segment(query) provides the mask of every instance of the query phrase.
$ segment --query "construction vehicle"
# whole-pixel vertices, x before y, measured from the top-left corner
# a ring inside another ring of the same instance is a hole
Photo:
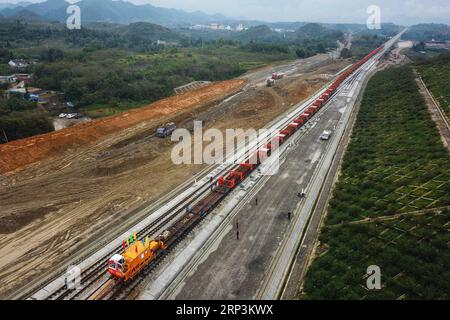
[[[121,253],[114,254],[108,261],[108,272],[117,280],[126,282],[134,278],[153,261],[168,248],[173,247],[181,237],[185,235],[198,223],[218,206],[225,197],[235,189],[271,155],[278,148],[282,145],[313,117],[337,91],[339,86],[353,73],[383,48],[379,47],[361,60],[353,65],[340,75],[328,88],[325,93],[291,123],[290,123],[267,143],[262,147],[255,151],[253,155],[249,155],[249,159],[235,167],[217,180],[217,184],[213,183],[211,192],[198,202],[194,204],[192,208],[187,207],[185,212],[169,227],[153,238],[146,236],[139,240],[135,234],[129,241],[123,242]],[[166,136],[175,130],[176,126],[172,123],[158,129],[162,135]],[[322,135],[326,134],[325,140],[329,139],[332,133],[331,131],[324,131]],[[302,189],[299,195],[303,199],[306,195],[306,191]]]
[[[156,135],[161,138],[164,138],[172,134],[172,132],[176,129],[176,125],[173,123],[168,123],[162,127],[159,127],[156,131]]]

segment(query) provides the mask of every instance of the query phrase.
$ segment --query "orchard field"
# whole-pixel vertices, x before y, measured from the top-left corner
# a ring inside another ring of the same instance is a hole
[[[450,225],[450,156],[444,148],[436,128],[414,81],[414,76],[409,66],[379,72],[371,79],[366,89],[352,136],[352,140],[344,157],[340,176],[335,188],[320,237],[319,255],[308,271],[301,297],[313,299],[433,299],[447,298],[450,285]],[[366,290],[366,268],[371,265],[379,265],[382,275],[382,289],[373,291]]]

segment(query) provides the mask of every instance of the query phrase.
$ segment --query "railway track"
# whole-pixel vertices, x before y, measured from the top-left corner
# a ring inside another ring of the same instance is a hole
[[[160,259],[155,260],[140,273],[139,276],[127,283],[121,285],[117,291],[118,292],[114,294],[109,298],[116,299],[120,299],[129,297],[131,292],[140,285],[149,274],[164,258],[171,251],[166,251],[168,252],[164,252],[164,256]],[[354,78],[348,79],[348,83],[353,83],[359,75],[361,71],[357,71],[354,75]],[[313,116],[310,120],[317,119],[325,110],[325,108]],[[171,247],[173,250],[180,243],[183,237],[179,237],[177,240],[177,244]],[[337,92],[330,97],[330,100],[336,95],[340,93],[344,88],[340,88]],[[279,126],[284,127],[288,123],[292,121],[292,119],[290,119],[283,124]],[[195,226],[195,225],[190,228],[186,234],[190,232]],[[195,223],[198,224],[199,222]]]
[[[363,72],[367,72],[367,70],[371,69],[377,60],[384,52],[379,53],[380,49],[378,49],[375,54],[371,54],[369,60],[365,59],[364,63],[359,65],[351,74],[347,77],[333,93],[329,98],[328,102],[336,95],[340,93],[345,88],[352,88],[352,92],[354,90],[353,86],[356,81],[362,77]],[[314,117],[308,119],[309,122],[312,119],[317,117],[320,113],[316,113]],[[284,123],[289,123],[294,120],[292,118]],[[134,289],[134,284],[130,286]],[[144,272],[143,275],[146,276],[146,272]],[[299,114],[297,112],[297,117]],[[142,280],[138,280],[139,282]]]
[[[183,282],[189,272],[196,269],[199,261],[203,261],[203,258],[208,255],[209,252],[207,248],[215,247],[219,238],[234,217],[241,207],[241,204],[246,202],[247,200],[242,199],[237,206],[233,208],[221,224],[221,225],[210,237],[199,252],[190,258],[190,261],[183,267],[183,271],[167,285],[167,288],[163,291],[159,297],[159,299],[174,299],[173,293],[177,290],[179,284]],[[346,82],[330,97],[329,101],[333,100],[333,98],[341,92],[347,90],[348,88],[347,84],[353,84],[356,79],[360,75],[361,71],[359,70],[354,73],[355,78],[350,79]],[[326,111],[329,106],[328,102],[323,108],[318,111],[310,121],[315,122],[320,121],[322,114]],[[297,132],[297,136],[292,136],[293,141],[290,144],[294,146],[297,146],[305,132]],[[289,147],[281,151],[280,157],[285,158],[289,148]],[[245,199],[251,198],[250,194],[254,194],[255,190],[251,189],[250,193]],[[266,180],[263,181],[262,184],[264,184]],[[261,186],[255,188],[257,189],[261,187]]]
[[[123,298],[139,285],[154,268],[163,261],[164,257],[176,247],[184,236],[192,230],[199,223],[197,222],[184,233],[169,250],[166,250],[151,263],[134,279],[127,284],[110,282],[107,272],[107,261],[110,256],[123,250],[119,245],[113,250],[107,253],[93,264],[82,272],[81,277],[81,290],[69,290],[66,285],[62,285],[61,287],[50,294],[47,298],[51,300],[70,299],[75,299],[83,297],[89,299],[112,299]],[[170,208],[165,215],[162,215],[137,232],[137,239],[141,240],[153,235],[163,228],[168,226],[178,217],[185,212],[186,206],[190,206],[197,202],[203,195],[209,191],[212,185],[210,182],[205,182],[199,187]],[[287,116],[280,117],[272,128],[275,133],[291,122],[300,113],[306,109],[308,105],[324,92],[328,86],[328,83],[323,89],[310,98],[299,104],[290,111]],[[268,142],[274,137],[272,135],[265,140],[250,146],[245,144],[244,153],[241,157],[243,161],[247,160],[249,154]],[[238,165],[233,163],[224,166],[217,172],[211,176],[207,176],[213,181],[216,181],[218,177],[228,172]],[[355,81],[353,76],[348,78],[344,84],[349,81]],[[353,75],[360,73],[357,69]],[[335,94],[342,90],[341,86]],[[93,293],[92,290],[95,285]]]
[[[294,260],[298,253],[298,247],[302,244],[312,220],[311,216],[316,204],[316,200],[311,198],[312,205],[301,232],[295,229],[296,225],[301,226],[300,217],[300,211],[304,209],[305,204],[297,209],[298,213],[294,215],[298,218],[290,230],[291,235],[286,237],[279,249],[275,258],[270,266],[270,270],[257,295],[258,299],[278,299],[282,297],[285,291],[294,268]],[[338,92],[347,90],[351,91],[356,90],[355,82],[363,80],[364,74],[370,74],[370,71],[383,55],[387,49],[391,47],[397,40],[393,39],[386,44],[384,49],[379,52],[371,59],[364,64],[351,76],[347,85],[342,85]],[[318,191],[320,193],[322,189],[324,181],[317,181]],[[318,175],[320,171],[315,171],[314,176]],[[324,163],[326,156],[320,161]],[[331,167],[331,161],[329,158],[330,163],[328,167]],[[400,38],[402,32],[396,38]],[[291,233],[295,231],[295,235]],[[311,194],[311,191],[306,192]]]
[[[72,299],[81,295],[85,290],[89,289],[90,285],[99,280],[106,272],[108,258],[115,253],[119,253],[123,250],[121,246],[117,246],[115,250],[107,253],[93,265],[89,268],[83,271],[81,275],[81,285],[84,287],[80,290],[76,291],[69,289],[65,286],[62,287],[57,291],[47,298],[51,300]],[[186,206],[190,206],[195,202],[205,193],[209,191],[210,183],[205,183],[193,194],[189,195],[171,209],[169,215],[165,215],[158,218],[148,225],[143,229],[136,233],[138,240],[141,240],[148,236],[152,235],[166,226],[182,213],[184,213]],[[218,173],[213,176],[214,180],[222,173]]]
[[[228,231],[227,227],[242,208],[258,191],[268,180],[267,179],[263,179],[256,185],[246,192],[245,198],[241,199],[237,205],[227,214],[220,226],[212,233],[210,238],[204,244],[199,252],[193,256],[180,273],[167,287],[157,299],[174,299],[175,297],[174,293],[177,292],[178,287],[186,278],[190,273],[197,268],[200,262],[204,261],[204,258],[208,256],[210,252],[209,249],[214,248],[218,245],[220,240],[223,236]],[[291,146],[295,147],[301,144],[301,140],[304,135],[307,134],[307,131],[299,132],[294,136],[292,136]],[[321,118],[330,105],[327,104],[315,114],[313,118],[310,119],[313,123],[321,121]],[[291,148],[287,146],[285,149],[280,151],[280,159],[285,159]],[[312,124],[308,130],[313,128],[315,124]],[[330,102],[333,99],[334,95],[330,98]],[[345,90],[345,88],[341,88],[339,91]],[[337,95],[340,92],[336,92]]]
[[[115,250],[107,253],[93,265],[83,271],[81,275],[81,283],[82,289],[78,291],[70,290],[64,285],[47,297],[47,299],[53,300],[68,299],[75,299],[82,296],[87,291],[95,284],[106,275],[107,260],[113,253],[118,253],[123,249],[118,245]],[[169,210],[169,214],[161,217],[155,220],[137,233],[138,239],[140,240],[146,237],[154,234],[159,230],[168,225],[177,217],[184,212],[186,206],[190,206],[198,200],[207,192],[209,191],[211,184],[207,182],[202,185],[192,194],[190,194],[181,201],[175,205]],[[229,164],[212,176],[213,182],[221,175],[227,172],[235,166],[235,164]],[[263,141],[248,150],[255,150],[268,141]],[[279,129],[291,119],[284,121],[278,125],[277,129]]]

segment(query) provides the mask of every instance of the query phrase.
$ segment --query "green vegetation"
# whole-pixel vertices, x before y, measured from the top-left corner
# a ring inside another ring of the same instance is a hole
[[[352,44],[350,52],[343,52],[343,57],[349,56],[347,57],[353,56],[358,59],[362,58],[368,54],[376,48],[382,45],[387,39],[383,37],[376,34],[373,35],[369,34],[359,34],[352,39]]]
[[[448,51],[444,50],[446,49],[430,48],[424,48],[422,51],[417,45],[412,48],[408,49],[405,50],[405,53],[409,59],[415,63],[424,63],[433,59],[437,58]],[[420,43],[417,44],[420,45]]]
[[[233,78],[251,69],[274,63],[310,56],[318,52],[325,52],[327,48],[336,46],[336,40],[342,38],[342,32],[328,29],[316,24],[307,24],[285,39],[284,35],[265,26],[258,26],[243,32],[234,32],[229,39],[212,39],[208,41],[195,37],[193,33],[185,34],[154,24],[141,22],[128,25],[101,23],[92,23],[79,30],[69,30],[61,23],[42,21],[24,21],[7,19],[0,22],[0,37],[6,42],[0,53],[0,60],[3,71],[8,74],[7,62],[12,58],[35,59],[40,62],[24,71],[34,74],[32,86],[64,92],[65,100],[74,103],[77,108],[94,117],[100,117],[109,115],[172,95],[174,88],[192,81],[203,80],[215,81]]]
[[[274,45],[260,45],[265,50],[255,51],[253,44],[243,46],[216,42],[199,47],[183,48],[168,48],[155,52],[131,52],[119,49],[75,50],[64,53],[64,58],[47,63],[39,63],[31,69],[34,75],[34,85],[38,87],[65,92],[66,99],[85,109],[91,106],[102,104],[114,107],[120,102],[127,102],[155,101],[173,94],[173,88],[192,81],[201,80],[215,81],[233,78],[245,72],[250,69],[274,62],[296,58],[294,53]]]
[[[62,23],[42,21],[0,20],[0,38],[5,44],[5,48],[28,48],[50,46],[60,46],[66,48],[74,47],[97,48],[122,48],[126,49],[131,48],[138,51],[158,49],[155,43],[157,40],[174,41],[181,40],[183,37],[170,29],[155,24],[139,22],[128,25],[107,24],[97,23],[89,25],[79,30],[69,30]]]
[[[101,118],[114,115],[131,109],[141,107],[150,103],[150,101],[144,101],[132,102],[134,101],[119,101],[114,104],[105,104],[91,105],[86,108],[80,108],[79,111],[91,118]]]
[[[325,227],[321,235],[321,239],[330,249],[314,262],[308,272],[305,283],[304,289],[310,299],[449,299],[450,275],[450,251],[447,244],[450,239],[449,235],[450,211],[446,210],[439,214],[428,213],[424,215],[403,216],[390,221],[381,221],[366,223]],[[362,276],[366,274],[367,266],[376,265],[381,269],[382,290],[366,290],[366,279]]]
[[[450,54],[443,55],[439,55],[434,59],[430,61],[425,62],[418,65],[418,70],[427,86],[449,117],[450,117],[450,87],[449,83],[450,75]]]
[[[155,53],[130,53],[126,51],[117,49],[81,50],[67,54],[67,58],[44,64],[40,63],[32,68],[35,86],[64,92],[66,99],[75,103],[79,107],[86,107],[91,105],[106,104],[116,105],[120,101],[153,101],[172,95],[174,87],[196,80],[222,80],[232,78],[246,71],[240,66],[239,61],[233,61],[227,58],[226,51],[231,49],[223,49],[223,55],[215,56],[209,55],[207,49],[187,50],[174,48]]]
[[[410,27],[406,33],[401,37],[405,40],[424,41],[430,41],[433,39],[437,41],[443,41],[450,40],[450,26],[443,24],[419,24]]]
[[[47,132],[53,131],[54,129],[51,121],[47,113],[36,108],[36,103],[30,102],[17,98],[12,98],[8,100],[0,97],[0,143],[4,143],[8,139],[9,141]]]
[[[172,95],[175,87],[197,80],[218,81],[233,78],[251,69],[322,53],[337,46],[336,40],[343,40],[343,33],[319,24],[304,24],[295,32],[284,33],[276,32],[265,26],[257,26],[242,32],[218,32],[206,42],[198,33],[185,31],[184,33],[154,24],[142,22],[127,25],[104,23],[85,24],[81,30],[68,30],[64,24],[36,19],[24,20],[9,18],[0,18],[0,37],[4,43],[0,49],[0,70],[2,75],[13,73],[7,64],[10,59],[22,59],[39,61],[22,72],[33,73],[33,81],[29,86],[62,92],[65,100],[74,103],[76,110],[95,118],[112,115],[131,108],[135,108]],[[2,128],[7,128],[10,139],[48,131],[51,126],[44,125],[48,121],[42,112],[31,113],[27,112],[1,114]],[[41,119],[20,135],[18,129],[30,124],[29,117]],[[17,125],[21,116],[25,116],[22,125]],[[4,85],[1,90],[8,89]]]
[[[430,212],[420,216],[413,216],[412,211],[450,206],[450,157],[443,146],[436,128],[428,113],[425,103],[419,92],[410,66],[381,71],[371,79],[366,90],[353,132],[352,139],[344,158],[341,175],[336,185],[320,240],[329,250],[315,261],[306,276],[304,290],[308,299],[340,299],[353,298],[357,299],[434,298],[448,298],[450,260],[448,224],[450,217],[448,210],[438,214]],[[368,292],[365,288],[364,276],[369,265],[381,266],[383,289]],[[393,220],[384,220],[390,216]]]
[[[232,43],[236,45],[241,44],[242,49],[248,49],[254,52],[265,52],[269,51],[273,52],[277,51],[283,53],[294,52],[297,57],[304,58],[320,53],[325,53],[326,51],[337,47],[337,40],[343,40],[344,36],[343,32],[338,30],[325,27],[321,24],[313,23],[309,23],[303,25],[294,32],[279,32],[273,31],[268,25],[258,25],[241,32],[225,31],[207,31],[203,30],[199,31],[184,31],[184,34],[194,38],[207,39],[209,43],[220,42]]]

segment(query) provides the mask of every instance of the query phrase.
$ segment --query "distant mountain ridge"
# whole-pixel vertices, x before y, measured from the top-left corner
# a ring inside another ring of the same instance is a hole
[[[17,3],[0,3],[0,11],[8,8],[11,9],[17,7],[24,7],[29,5],[33,3],[30,2],[21,2]]]
[[[192,12],[187,12],[182,10],[156,7],[149,4],[141,5],[137,5],[121,0],[117,1],[107,0],[83,0],[75,4],[80,7],[81,13],[81,23],[98,22],[105,22],[125,24],[136,22],[149,22],[166,26],[185,25],[199,23],[208,23],[231,20],[220,14],[210,15],[200,11]],[[71,4],[63,0],[48,0],[41,3],[35,3],[31,4],[27,3],[20,4],[16,6],[9,6],[5,7],[0,11],[0,15],[7,17],[11,17],[16,15],[21,11],[26,10],[35,14],[45,19],[63,22],[70,16],[66,13],[66,9]]]
[[[411,26],[405,34],[403,38],[405,39],[417,41],[429,41],[433,39],[437,41],[450,41],[450,26],[443,24],[420,24]]]

